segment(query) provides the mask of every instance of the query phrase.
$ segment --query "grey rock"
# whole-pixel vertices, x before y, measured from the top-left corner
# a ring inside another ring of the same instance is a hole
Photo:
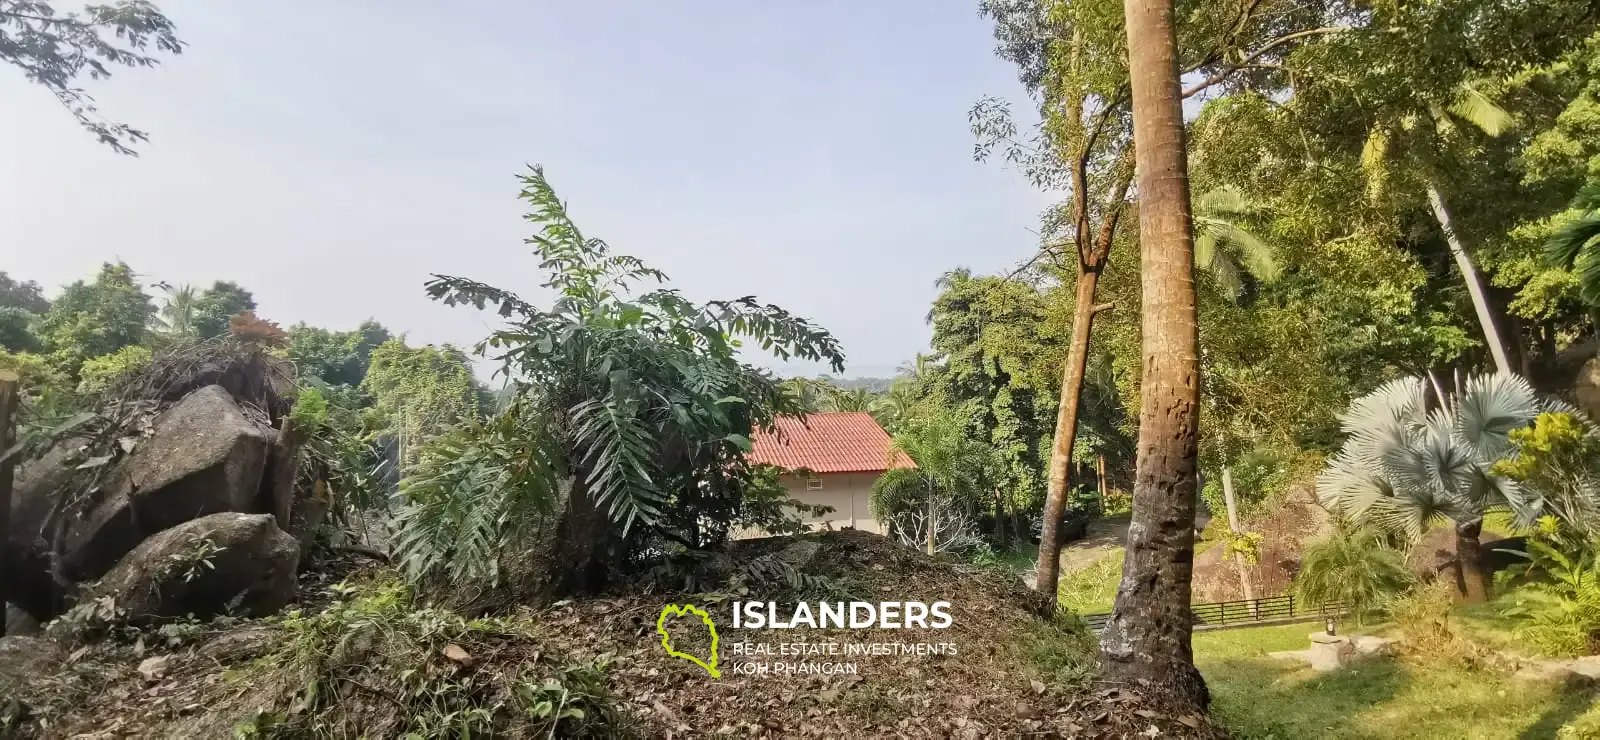
[[[299,549],[293,538],[278,529],[271,514],[244,514],[231,512],[212,515],[189,521],[150,537],[131,552],[86,593],[86,599],[112,598],[120,611],[135,623],[161,618],[191,615],[200,619],[226,613],[258,617],[273,614],[289,602],[294,595]]]
[[[105,497],[68,528],[64,569],[72,580],[87,580],[99,577],[148,536],[169,528],[217,512],[255,512],[268,451],[277,436],[274,430],[245,415],[224,387],[213,385],[194,391],[155,419],[152,436],[142,441],[114,472]]]

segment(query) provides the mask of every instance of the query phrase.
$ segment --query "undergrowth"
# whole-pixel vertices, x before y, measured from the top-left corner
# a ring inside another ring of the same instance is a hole
[[[497,736],[617,737],[629,735],[631,725],[608,692],[609,655],[570,665],[542,652],[533,620],[525,615],[468,619],[450,611],[417,602],[407,586],[393,578],[358,588],[342,587],[340,598],[319,614],[291,612],[279,620],[285,637],[278,647],[230,677],[232,683],[270,689],[251,688],[260,705],[233,730],[236,738],[347,737],[362,736],[411,738]]]

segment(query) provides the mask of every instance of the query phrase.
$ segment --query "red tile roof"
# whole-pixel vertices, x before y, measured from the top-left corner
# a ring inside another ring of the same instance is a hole
[[[753,463],[773,465],[787,469],[805,468],[818,473],[857,472],[873,472],[917,466],[904,452],[894,449],[892,440],[871,415],[865,412],[829,412],[808,414],[803,421],[794,417],[779,417],[776,421],[776,433],[756,433],[749,459]]]

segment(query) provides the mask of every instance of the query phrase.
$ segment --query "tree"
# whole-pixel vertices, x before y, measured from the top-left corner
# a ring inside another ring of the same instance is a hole
[[[1341,421],[1347,440],[1318,479],[1317,489],[1324,506],[1357,524],[1370,524],[1413,540],[1438,516],[1455,523],[1457,588],[1467,601],[1483,601],[1489,597],[1491,582],[1482,565],[1479,539],[1485,513],[1495,509],[1511,509],[1523,523],[1530,525],[1542,508],[1535,494],[1495,471],[1495,464],[1512,452],[1511,431],[1530,425],[1541,412],[1560,408],[1539,399],[1527,381],[1513,374],[1470,377],[1456,393],[1417,377],[1393,380],[1354,402]]]
[[[1430,208],[1465,283],[1488,349],[1499,373],[1513,373],[1502,337],[1489,304],[1484,281],[1465,247],[1441,193],[1442,167],[1437,164],[1440,155],[1432,151],[1435,137],[1455,134],[1456,121],[1466,122],[1491,136],[1497,136],[1512,125],[1512,117],[1471,84],[1461,83],[1451,94],[1453,98],[1449,103],[1429,102],[1425,112],[1409,111],[1400,113],[1395,120],[1379,122],[1369,135],[1362,152],[1362,164],[1370,173],[1370,194],[1375,198],[1381,195],[1387,176],[1387,157],[1401,143],[1413,150],[1414,165],[1420,172]]]
[[[13,278],[4,271],[0,271],[0,308],[17,308],[35,314],[41,314],[48,310],[50,303],[44,298],[42,289],[36,281],[19,281]]]
[[[1282,274],[1273,250],[1241,224],[1240,220],[1261,211],[1260,206],[1252,203],[1234,186],[1222,186],[1206,192],[1196,200],[1193,219],[1195,232],[1194,247],[1196,267],[1209,271],[1222,291],[1232,300],[1238,300],[1244,288],[1244,273],[1261,282],[1272,282]]]
[[[1307,546],[1293,584],[1295,595],[1310,605],[1336,603],[1355,613],[1358,618],[1380,607],[1389,599],[1405,591],[1412,583],[1412,577],[1400,552],[1388,546],[1382,532],[1346,526],[1342,522],[1331,534]]]
[[[315,377],[334,385],[360,385],[368,373],[372,352],[391,338],[391,334],[380,324],[368,319],[354,331],[335,332],[301,323],[289,328],[289,357],[296,365],[299,375]]]
[[[539,233],[528,240],[552,277],[545,285],[557,295],[550,309],[541,309],[504,290],[464,278],[437,276],[427,284],[429,295],[448,304],[495,305],[509,323],[478,347],[483,353],[496,349],[517,394],[506,413],[447,434],[424,451],[418,472],[402,486],[406,504],[400,520],[399,550],[408,573],[417,578],[439,572],[455,579],[496,579],[499,555],[531,549],[546,565],[542,594],[591,592],[604,587],[616,573],[650,554],[722,543],[749,512],[747,495],[762,483],[745,458],[754,428],[771,428],[774,415],[799,411],[771,374],[738,362],[736,337],[746,337],[780,357],[827,362],[839,373],[845,360],[833,336],[782,309],[750,297],[696,305],[666,286],[636,293],[633,285],[665,282],[667,276],[582,234],[537,166],[521,178]]]
[[[157,66],[161,61],[148,51],[180,55],[185,44],[177,38],[174,24],[147,0],[119,0],[109,5],[89,5],[81,12],[58,13],[49,0],[0,0],[0,60],[20,69],[27,79],[48,89],[80,125],[118,153],[137,156],[133,147],[148,140],[147,134],[126,124],[110,122],[101,116],[92,97],[76,84],[84,75],[94,80],[111,77],[113,67],[145,68]]]
[[[873,394],[865,388],[841,389],[833,388],[825,400],[825,405],[829,411],[844,412],[861,412],[870,410],[874,401]]]
[[[49,308],[49,302],[44,298],[41,287],[34,281],[17,281],[4,272],[0,270],[0,349],[11,352],[38,352],[42,344],[32,331],[32,326],[37,317]]]
[[[904,514],[914,511],[921,525],[926,553],[931,555],[940,550],[940,539],[950,546],[973,533],[953,531],[961,513],[971,513],[989,486],[989,471],[992,467],[991,452],[986,446],[968,436],[960,419],[946,412],[921,421],[895,438],[895,446],[917,462],[916,477],[922,501],[920,506],[907,507],[903,505],[879,509]],[[874,503],[879,503],[878,488],[874,486]],[[905,531],[905,521],[900,521],[896,531]]]
[[[1020,80],[1037,99],[1044,124],[1032,143],[1019,142],[1006,104],[990,99],[979,102],[970,117],[980,141],[974,152],[981,159],[1003,144],[1007,160],[1019,163],[1036,185],[1069,191],[1069,202],[1046,217],[1047,242],[1039,256],[1062,260],[1076,291],[1068,354],[1062,366],[1036,587],[1052,594],[1058,586],[1059,520],[1065,508],[1081,392],[1094,320],[1111,305],[1095,298],[1116,237],[1118,223],[1129,203],[1132,169],[1126,46],[1115,2],[1046,2],[1039,0],[984,0],[979,11],[995,19],[999,55],[1018,65]],[[1242,76],[1253,86],[1273,75],[1285,80],[1293,73],[1292,52],[1304,41],[1349,30],[1338,7],[1268,0],[1241,4],[1202,4],[1188,10],[1184,49],[1195,63],[1184,69],[1197,80],[1179,93],[1186,98],[1229,84]]]
[[[1204,709],[1210,701],[1205,682],[1194,665],[1191,646],[1190,579],[1192,570],[1198,443],[1199,368],[1193,237],[1176,37],[1171,0],[1125,0],[1125,9],[1140,212],[1144,378],[1142,382],[1137,471],[1123,575],[1112,614],[1100,636],[1105,667],[1109,675],[1164,685],[1176,701]]]
[[[399,340],[391,339],[372,352],[370,365],[361,387],[374,399],[372,431],[394,435],[398,444],[400,469],[407,472],[415,465],[425,442],[477,416],[479,404],[470,362],[461,351],[451,346],[411,348]]]
[[[230,319],[238,314],[256,309],[257,305],[249,291],[230,281],[216,281],[196,297],[194,304],[193,326],[195,334],[202,339],[210,339],[227,333]],[[382,339],[371,346],[382,344]]]
[[[167,294],[163,305],[156,315],[152,317],[152,323],[169,335],[186,338],[195,336],[196,301],[197,297],[196,290],[192,285],[184,284],[172,286],[164,282],[156,284]]]
[[[119,262],[104,264],[93,283],[79,281],[67,286],[37,323],[37,333],[56,364],[68,374],[74,375],[85,360],[113,353],[124,347],[142,343],[156,310],[149,296],[141,289],[137,276],[127,264]]]

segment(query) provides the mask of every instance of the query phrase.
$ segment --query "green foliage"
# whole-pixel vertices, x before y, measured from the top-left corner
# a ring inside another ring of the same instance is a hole
[[[180,55],[185,44],[177,38],[174,24],[149,0],[121,0],[112,4],[87,6],[80,12],[58,12],[51,1],[41,0],[9,0],[0,7],[0,36],[15,40],[0,46],[0,60],[21,70],[27,79],[48,89],[84,129],[117,152],[130,155],[137,154],[131,147],[148,140],[145,133],[128,125],[102,119],[93,98],[80,85],[81,78],[102,79],[110,76],[114,67],[146,68],[158,65],[161,61],[147,51]]]
[[[782,359],[825,360],[841,371],[844,359],[833,336],[778,307],[761,304],[751,297],[695,305],[670,288],[634,292],[635,283],[663,283],[666,276],[580,232],[538,168],[521,179],[539,231],[530,240],[557,297],[550,310],[540,310],[510,292],[463,278],[437,277],[428,283],[429,295],[448,304],[495,305],[509,323],[479,346],[480,353],[495,350],[514,386],[511,410],[443,436],[423,454],[418,474],[406,486],[407,509],[401,518],[400,551],[413,577],[437,570],[493,579],[494,561],[507,544],[550,522],[558,505],[581,511],[592,505],[603,514],[606,526],[582,535],[613,566],[644,552],[652,542],[666,541],[692,550],[725,541],[743,513],[743,496],[753,477],[745,457],[754,428],[770,426],[774,414],[798,411],[772,375],[740,363],[736,355],[742,336]],[[596,562],[564,563],[569,572],[596,572]]]
[[[427,441],[465,420],[478,416],[478,399],[470,362],[464,354],[452,346],[409,348],[401,340],[390,339],[371,352],[369,369],[361,386],[373,399],[371,428],[397,436],[400,446],[400,463],[404,468],[415,464],[421,448]]]
[[[302,324],[295,325],[288,330],[290,359],[294,362],[300,377],[314,377],[333,385],[360,385],[368,373],[372,351],[392,339],[388,330],[376,322],[368,319],[355,331],[335,332]]]
[[[1261,544],[1264,536],[1258,532],[1237,532],[1227,531],[1224,546],[1224,558],[1230,559],[1236,556],[1241,558],[1250,565],[1258,564],[1260,559]]]
[[[1572,527],[1592,533],[1600,532],[1600,433],[1579,417],[1567,412],[1544,412],[1536,417],[1532,426],[1510,431],[1511,455],[1494,466],[1493,472],[1517,482],[1538,496],[1538,513],[1547,512]]]
[[[1535,533],[1527,542],[1530,567],[1544,577],[1528,584],[1526,588],[1532,592],[1547,597],[1549,601],[1521,600],[1503,611],[1506,615],[1525,617],[1528,623],[1520,630],[1521,636],[1545,654],[1557,656],[1574,656],[1600,653],[1600,540],[1565,530],[1555,517],[1543,517]]]
[[[1359,616],[1381,609],[1411,586],[1412,579],[1402,554],[1389,546],[1379,534],[1367,529],[1341,527],[1332,534],[1309,545],[1303,555],[1300,569],[1293,582],[1296,597],[1313,604],[1341,603]]]
[[[29,328],[34,319],[33,315],[20,309],[4,306],[0,311],[0,350],[15,352],[36,352],[41,346],[40,342],[30,333]]]
[[[258,308],[251,292],[230,281],[216,281],[194,299],[192,323],[194,333],[201,339],[209,339],[220,336],[228,332],[230,320],[235,316]]]
[[[156,310],[149,297],[141,288],[136,274],[125,263],[105,263],[93,283],[79,281],[67,286],[37,323],[36,331],[51,359],[62,371],[75,376],[84,362],[142,342]]]
[[[490,736],[547,737],[608,737],[629,734],[629,722],[609,690],[610,655],[589,659],[562,663],[542,655],[533,619],[525,615],[468,620],[453,612],[419,603],[401,582],[382,580],[361,586],[341,584],[334,589],[340,597],[318,613],[289,612],[280,620],[283,637],[274,649],[244,673],[267,707],[235,728],[235,737],[320,737],[362,734],[389,737],[457,737]],[[449,657],[451,646],[475,662],[475,671],[464,671]],[[294,690],[285,698],[280,687]],[[508,665],[477,665],[498,661]]]
[[[1478,521],[1491,509],[1508,508],[1524,523],[1531,523],[1544,505],[1534,492],[1497,473],[1494,465],[1512,450],[1511,432],[1530,423],[1552,405],[1538,398],[1526,381],[1516,376],[1494,375],[1467,379],[1461,391],[1437,400],[1438,406],[1429,411],[1429,385],[1419,378],[1396,379],[1354,402],[1342,421],[1348,439],[1318,479],[1318,493],[1325,507],[1357,523],[1369,523],[1414,539],[1432,518],[1444,516],[1461,525]]]
[[[62,373],[45,357],[36,354],[24,353],[16,353],[0,350],[0,370],[7,370],[15,372],[20,376],[23,392],[35,398],[48,391],[60,392],[68,388],[68,378]]]
[[[153,361],[152,351],[144,346],[134,345],[122,348],[110,354],[92,358],[85,361],[80,368],[79,373],[80,380],[77,389],[79,394],[95,394],[103,391],[117,380],[128,375],[141,371]]]

